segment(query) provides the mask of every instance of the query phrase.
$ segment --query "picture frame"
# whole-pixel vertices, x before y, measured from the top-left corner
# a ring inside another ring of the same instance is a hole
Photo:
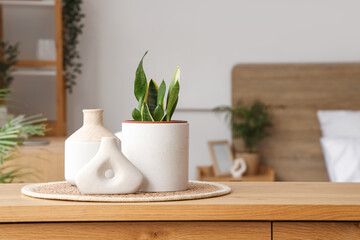
[[[230,143],[226,140],[220,140],[216,141],[208,141],[208,145],[213,165],[213,168],[215,176],[220,177],[231,176],[230,172],[232,165],[234,161],[234,158]]]

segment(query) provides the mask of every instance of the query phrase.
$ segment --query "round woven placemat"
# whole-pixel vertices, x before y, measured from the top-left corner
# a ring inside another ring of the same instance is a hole
[[[225,195],[231,192],[231,188],[225,185],[211,182],[193,181],[189,181],[189,189],[184,191],[170,192],[157,192],[149,193],[141,192],[133,194],[122,194],[100,195],[96,195],[82,194],[77,187],[64,181],[65,182],[55,182],[32,184],[27,185],[22,188],[21,191],[25,195],[37,198],[59,200],[81,201],[104,202],[152,202],[165,201],[188,200],[213,197]]]

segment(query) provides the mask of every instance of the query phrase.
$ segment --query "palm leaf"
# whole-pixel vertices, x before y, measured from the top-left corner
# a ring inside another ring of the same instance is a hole
[[[38,115],[28,116],[20,115],[12,118],[5,116],[6,123],[0,127],[0,165],[4,163],[13,160],[16,156],[17,150],[17,146],[21,145],[27,136],[42,136],[47,129],[45,124],[46,118],[43,118],[39,113]],[[0,183],[9,183],[13,182],[20,177],[30,175],[34,172],[29,170],[30,168],[26,167],[27,171],[24,171],[25,167],[10,165],[0,166]],[[0,101],[7,99],[11,99],[10,95],[11,91],[7,89],[0,89]]]

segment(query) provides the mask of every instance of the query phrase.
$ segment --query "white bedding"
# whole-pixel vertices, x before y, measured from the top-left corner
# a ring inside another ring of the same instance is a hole
[[[320,140],[330,181],[335,182],[360,182],[360,111],[334,110],[336,111],[318,111],[318,116],[323,136]]]
[[[331,182],[360,182],[360,138],[321,138],[321,143],[325,159],[329,177]]]
[[[338,137],[360,137],[360,111],[338,110],[321,110],[317,112],[323,137],[337,138]]]

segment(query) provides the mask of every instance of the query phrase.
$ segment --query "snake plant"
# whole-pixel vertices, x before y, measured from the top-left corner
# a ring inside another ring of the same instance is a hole
[[[138,102],[138,108],[134,108],[132,112],[132,116],[135,121],[171,121],[172,116],[175,110],[177,105],[180,86],[179,82],[180,78],[180,67],[176,68],[171,81],[167,94],[166,100],[166,104],[165,106],[166,85],[164,79],[159,86],[152,78],[148,83],[143,67],[143,60],[148,52],[148,50],[143,56],[140,62],[136,71],[134,86],[134,93],[136,98]]]

